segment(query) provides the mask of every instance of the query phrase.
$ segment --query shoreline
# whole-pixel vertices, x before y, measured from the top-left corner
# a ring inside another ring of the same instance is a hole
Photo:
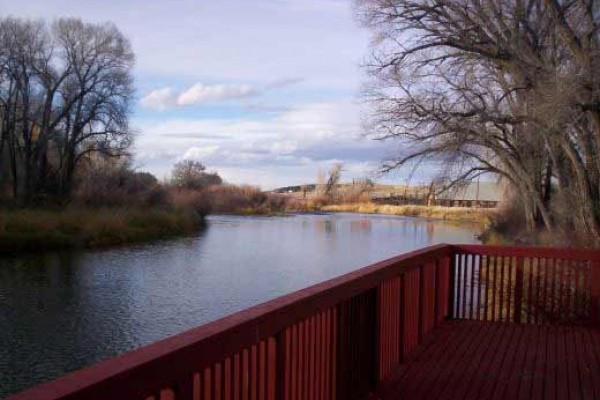
[[[182,237],[195,233],[206,226],[205,216],[189,210],[173,210],[158,208],[68,208],[63,210],[41,209],[8,209],[0,210],[0,254],[16,254],[26,252],[41,252],[59,250],[82,250],[107,248],[148,243],[158,240]],[[455,223],[477,225],[484,232],[488,227],[495,210],[451,207],[403,206],[380,205],[369,203],[355,203],[323,206],[313,210],[292,210],[270,213],[261,212],[217,213],[211,215],[224,215],[278,217],[298,214],[357,213],[424,218],[442,220]]]
[[[97,209],[77,208],[61,210],[34,209],[0,210],[0,254],[77,249],[93,249],[137,244],[194,233],[205,226],[205,217],[194,212],[158,209],[147,209],[103,208]]]
[[[403,205],[399,206],[391,205],[379,205],[372,203],[359,203],[357,204],[350,204],[330,205],[321,207],[319,211],[326,212],[342,212],[385,215],[402,216],[434,219],[460,223],[475,224],[486,230],[489,226],[492,218],[496,214],[496,209],[491,209],[456,207],[426,206],[410,205]]]

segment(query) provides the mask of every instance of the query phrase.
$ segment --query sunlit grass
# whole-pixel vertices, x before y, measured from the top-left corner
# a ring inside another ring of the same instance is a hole
[[[322,211],[331,212],[352,212],[374,214],[380,214],[430,218],[452,221],[474,223],[487,226],[495,212],[495,209],[485,209],[454,207],[428,206],[410,205],[380,205],[372,203],[359,203],[353,204],[327,205],[322,207]]]

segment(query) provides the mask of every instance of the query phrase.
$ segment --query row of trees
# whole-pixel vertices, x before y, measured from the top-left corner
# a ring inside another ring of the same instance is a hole
[[[373,107],[369,123],[378,138],[402,139],[404,152],[383,166],[386,171],[427,160],[445,164],[445,178],[452,184],[471,180],[485,173],[494,173],[509,183],[522,206],[529,231],[542,227],[549,231],[579,232],[596,245],[600,245],[600,8],[600,2],[592,0],[358,0],[361,19],[375,32],[374,49],[368,68],[372,79],[366,93]]]
[[[23,203],[28,203],[40,195],[69,196],[73,189],[74,178],[83,161],[106,157],[122,157],[126,152],[132,139],[128,124],[132,104],[133,88],[132,72],[134,56],[129,42],[113,24],[89,24],[73,18],[60,19],[50,24],[43,21],[29,21],[10,18],[0,19],[0,190]]]

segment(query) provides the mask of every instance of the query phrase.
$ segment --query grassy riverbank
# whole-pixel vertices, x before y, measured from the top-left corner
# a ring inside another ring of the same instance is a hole
[[[327,212],[350,212],[404,216],[418,217],[439,219],[456,222],[473,223],[487,227],[490,223],[495,211],[492,209],[484,209],[453,207],[427,206],[407,205],[396,206],[394,205],[379,205],[371,203],[358,203],[354,204],[349,204],[331,205],[323,206],[321,210]]]
[[[101,247],[137,243],[167,237],[192,233],[203,225],[204,221],[202,216],[192,211],[168,210],[148,208],[123,208],[83,209],[78,208],[57,211],[53,210],[0,210],[0,251],[48,250],[62,248],[82,248]]]

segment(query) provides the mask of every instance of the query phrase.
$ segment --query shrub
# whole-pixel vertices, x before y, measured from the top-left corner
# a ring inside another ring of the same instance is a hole
[[[206,192],[186,189],[173,188],[169,191],[168,198],[168,202],[169,206],[178,211],[186,211],[190,210],[193,211],[199,215],[204,216],[211,212],[211,203]]]
[[[167,194],[165,189],[152,174],[145,172],[137,172],[124,167],[119,168],[97,169],[88,171],[84,176],[80,178],[74,196],[74,202],[89,207],[111,207],[134,206],[166,206]]]

